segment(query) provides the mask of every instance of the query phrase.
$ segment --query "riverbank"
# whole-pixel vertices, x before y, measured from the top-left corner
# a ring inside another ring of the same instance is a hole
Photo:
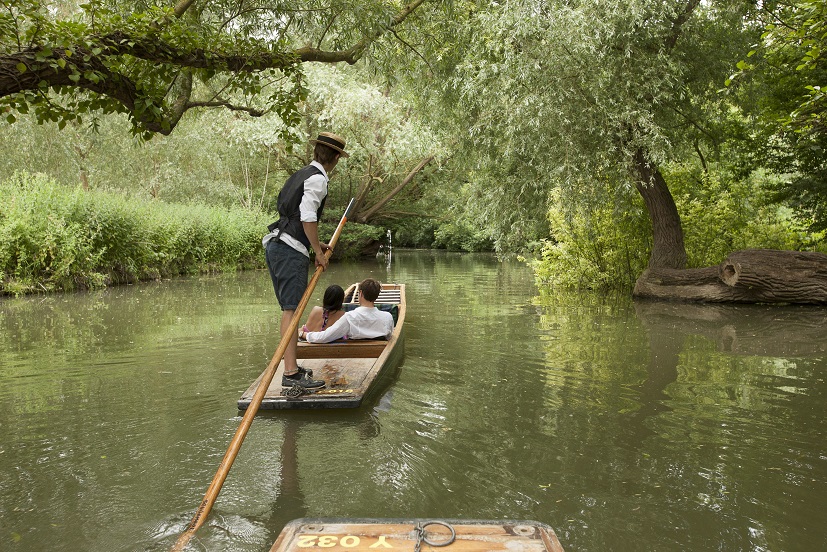
[[[0,193],[4,206],[0,214],[0,294],[7,295],[100,288],[109,285],[170,277],[185,274],[232,271],[263,266],[260,241],[262,231],[270,221],[270,215],[238,208],[226,208],[196,204],[174,204],[132,197],[120,193],[67,187],[46,176],[19,173],[0,183]]]

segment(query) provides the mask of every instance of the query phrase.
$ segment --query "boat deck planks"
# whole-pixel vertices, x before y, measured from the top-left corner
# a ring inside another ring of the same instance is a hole
[[[354,396],[354,391],[363,387],[365,379],[374,363],[376,358],[359,358],[337,359],[337,363],[333,364],[324,359],[307,359],[301,363],[303,367],[312,369],[314,373],[314,378],[326,380],[326,387],[312,395],[332,394],[335,390],[338,397]],[[274,377],[269,386],[264,401],[284,399],[281,394],[283,388],[281,382],[284,370],[284,362],[281,361]],[[262,378],[261,374],[240,399],[249,401]],[[347,390],[352,390],[349,394]],[[263,404],[261,408],[266,408]]]
[[[287,524],[269,552],[296,552],[314,548],[334,551],[391,549],[397,551],[415,551],[418,538],[416,528],[418,523],[423,524],[427,539],[435,544],[419,543],[423,550],[433,549],[436,545],[450,540],[451,533],[448,527],[425,520],[380,520],[320,519],[298,519]],[[447,520],[440,523],[447,523],[455,532],[455,538],[445,550],[468,552],[499,551],[520,552],[563,552],[563,548],[552,528],[536,521],[521,521]]]
[[[393,363],[402,352],[402,330],[405,314],[405,287],[401,284],[383,284],[383,288],[376,305],[397,305],[397,319],[393,334],[389,340],[355,340],[324,344],[311,344],[303,341],[298,344],[297,357],[304,368],[313,369],[314,379],[324,379],[326,388],[298,397],[288,397],[281,394],[285,388],[281,385],[285,362],[280,362],[260,406],[261,409],[355,408],[359,406],[383,371]],[[243,411],[250,403],[263,376],[263,372],[238,399],[238,408]],[[358,285],[352,285],[346,292],[347,302],[352,305],[358,304]]]

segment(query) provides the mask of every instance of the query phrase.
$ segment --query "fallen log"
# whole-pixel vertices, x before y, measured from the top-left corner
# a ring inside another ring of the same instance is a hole
[[[759,249],[749,249],[732,253],[724,262],[717,266],[693,269],[668,269],[650,268],[645,270],[637,280],[633,294],[634,298],[698,302],[735,303],[770,303],[827,305],[827,255],[813,252]]]

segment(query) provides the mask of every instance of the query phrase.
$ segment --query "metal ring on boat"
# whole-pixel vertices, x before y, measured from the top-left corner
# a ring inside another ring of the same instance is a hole
[[[422,523],[417,523],[417,529],[418,539],[433,547],[442,547],[447,546],[454,542],[456,537],[455,529],[449,524],[442,521],[435,520]],[[450,538],[444,541],[434,542],[428,539],[425,528],[430,525],[440,525],[448,529],[451,533]]]

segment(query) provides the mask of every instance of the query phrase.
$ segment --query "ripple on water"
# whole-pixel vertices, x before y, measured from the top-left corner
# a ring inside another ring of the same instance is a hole
[[[367,275],[410,283],[406,354],[398,375],[375,404],[350,412],[279,413],[257,417],[216,504],[216,524],[199,530],[193,550],[261,550],[270,545],[285,522],[302,515],[527,518],[551,523],[567,549],[613,550],[622,542],[641,550],[728,549],[820,550],[823,546],[827,469],[824,358],[768,358],[719,349],[715,319],[737,328],[744,318],[721,313],[681,326],[685,305],[671,318],[643,318],[631,309],[598,308],[580,294],[565,302],[526,307],[534,293],[530,271],[464,256],[417,253],[395,257],[393,267],[341,263],[324,281],[357,281]],[[4,526],[19,535],[18,549],[168,550],[193,515],[238,425],[235,399],[269,362],[275,330],[270,284],[265,272],[229,278],[250,284],[232,298],[225,278],[182,280],[172,285],[121,288],[116,296],[85,301],[71,296],[0,313],[0,365],[2,412],[0,451],[0,510]],[[749,342],[761,345],[791,327],[770,320],[769,329]]]

